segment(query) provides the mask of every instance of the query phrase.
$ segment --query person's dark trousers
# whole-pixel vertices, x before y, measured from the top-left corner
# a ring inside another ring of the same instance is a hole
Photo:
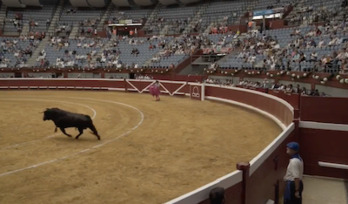
[[[284,196],[284,204],[302,204],[302,199],[303,183],[304,182],[300,181],[300,198],[295,197],[295,182],[293,181],[286,181],[286,184]]]

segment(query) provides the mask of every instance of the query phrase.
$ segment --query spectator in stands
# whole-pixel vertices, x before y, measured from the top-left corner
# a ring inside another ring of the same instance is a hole
[[[299,154],[299,144],[296,142],[291,142],[286,145],[287,149],[286,152],[291,158],[288,165],[286,173],[284,177],[284,180],[286,183],[284,195],[284,204],[301,204],[302,202],[302,198],[303,184],[302,180],[303,174],[303,161]]]
[[[318,57],[318,53],[317,55],[316,51],[313,51],[310,56],[309,62],[310,61],[314,62],[317,61]]]
[[[209,195],[210,204],[224,204],[225,202],[225,189],[221,187],[216,187],[212,189],[211,188]]]
[[[318,44],[319,49],[320,48],[323,48],[325,46],[325,42],[322,37],[321,39],[320,37],[320,40]]]
[[[320,96],[319,90],[317,89],[312,89],[310,94],[308,95],[315,96]]]
[[[308,95],[308,93],[306,87],[302,87],[301,91],[301,95],[306,95],[304,96]]]
[[[300,84],[297,84],[295,90],[294,88],[294,93],[299,94],[301,93],[301,89]]]
[[[285,89],[285,93],[290,94],[294,93],[293,85],[292,84],[288,84]]]
[[[337,43],[339,39],[338,40],[337,36],[332,36],[331,35],[330,40],[328,44],[328,46],[333,46],[337,45]]]
[[[344,59],[341,63],[340,72],[342,74],[348,73],[348,59]]]
[[[302,52],[300,52],[299,62],[302,62],[306,60],[306,55]]]
[[[137,48],[133,48],[131,54],[137,56],[139,55],[139,50]]]

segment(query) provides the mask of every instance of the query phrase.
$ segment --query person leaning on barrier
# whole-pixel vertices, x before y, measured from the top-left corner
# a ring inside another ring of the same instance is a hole
[[[302,198],[303,184],[302,180],[303,174],[303,161],[299,154],[299,144],[296,142],[291,142],[287,144],[287,150],[286,152],[291,158],[288,165],[286,173],[284,177],[284,179],[286,183],[284,195],[284,204],[301,204],[302,202]]]
[[[224,188],[220,187],[215,187],[217,188],[214,188],[210,191],[209,196],[210,204],[224,204],[225,202],[225,195],[224,197],[225,192]]]

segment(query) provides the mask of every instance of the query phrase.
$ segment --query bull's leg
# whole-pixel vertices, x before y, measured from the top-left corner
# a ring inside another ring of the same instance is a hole
[[[81,134],[82,134],[84,129],[80,127],[77,129],[79,130],[79,134],[74,138],[77,139],[78,139]]]
[[[99,141],[100,139],[100,137],[94,125],[92,123],[89,128],[91,129],[93,133],[98,139]]]
[[[62,127],[60,127],[60,129],[63,133],[69,137],[73,137],[71,135],[66,133],[64,128]]]

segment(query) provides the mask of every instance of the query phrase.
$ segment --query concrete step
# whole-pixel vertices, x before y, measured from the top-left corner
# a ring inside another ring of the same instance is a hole
[[[303,181],[304,185],[303,198],[302,202],[310,204],[348,204],[348,181],[341,179],[336,179],[324,177],[308,176],[304,176]]]

